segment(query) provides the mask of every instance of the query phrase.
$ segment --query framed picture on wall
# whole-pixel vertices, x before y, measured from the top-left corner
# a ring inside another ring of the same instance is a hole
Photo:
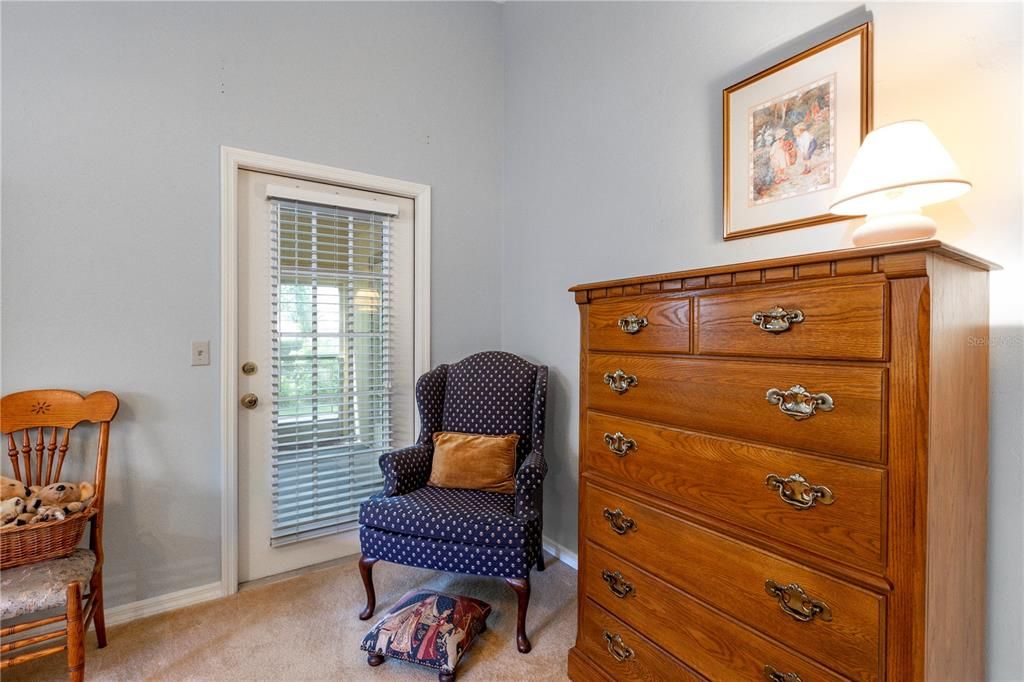
[[[809,49],[723,90],[723,142],[724,236],[725,240],[849,219],[827,212],[835,192],[872,123],[872,24],[867,23]]]

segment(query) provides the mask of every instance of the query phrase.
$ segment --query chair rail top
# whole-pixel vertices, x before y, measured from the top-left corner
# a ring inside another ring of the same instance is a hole
[[[56,427],[72,429],[85,420],[93,423],[110,422],[115,416],[119,408],[119,401],[116,395],[109,391],[97,391],[84,396],[74,391],[58,389],[24,391],[10,394],[0,399],[0,433],[8,434],[21,430],[42,427]]]

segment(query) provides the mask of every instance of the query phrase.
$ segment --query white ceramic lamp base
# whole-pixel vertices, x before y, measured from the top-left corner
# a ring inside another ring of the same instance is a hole
[[[855,246],[862,246],[925,239],[935,236],[937,229],[937,225],[934,220],[921,214],[919,209],[915,210],[905,210],[898,212],[868,215],[866,222],[855,230],[852,236],[852,240]]]

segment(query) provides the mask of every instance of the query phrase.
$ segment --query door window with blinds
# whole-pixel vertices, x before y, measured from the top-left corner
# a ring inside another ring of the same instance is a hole
[[[378,458],[396,442],[396,381],[409,381],[396,373],[409,364],[395,359],[406,350],[395,334],[394,225],[398,205],[374,201],[344,200],[272,185],[267,187],[271,232],[271,388],[272,392],[271,445],[272,546],[282,545],[355,527],[360,503],[383,486]]]

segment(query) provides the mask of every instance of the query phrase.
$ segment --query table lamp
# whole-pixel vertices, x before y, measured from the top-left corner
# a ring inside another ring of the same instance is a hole
[[[867,221],[855,230],[851,238],[856,246],[930,238],[936,234],[937,227],[935,221],[921,213],[921,207],[955,198],[969,191],[971,184],[963,175],[946,150],[924,122],[916,120],[907,120],[886,125],[869,132],[857,153],[830,209],[832,214],[854,216],[867,215]]]

